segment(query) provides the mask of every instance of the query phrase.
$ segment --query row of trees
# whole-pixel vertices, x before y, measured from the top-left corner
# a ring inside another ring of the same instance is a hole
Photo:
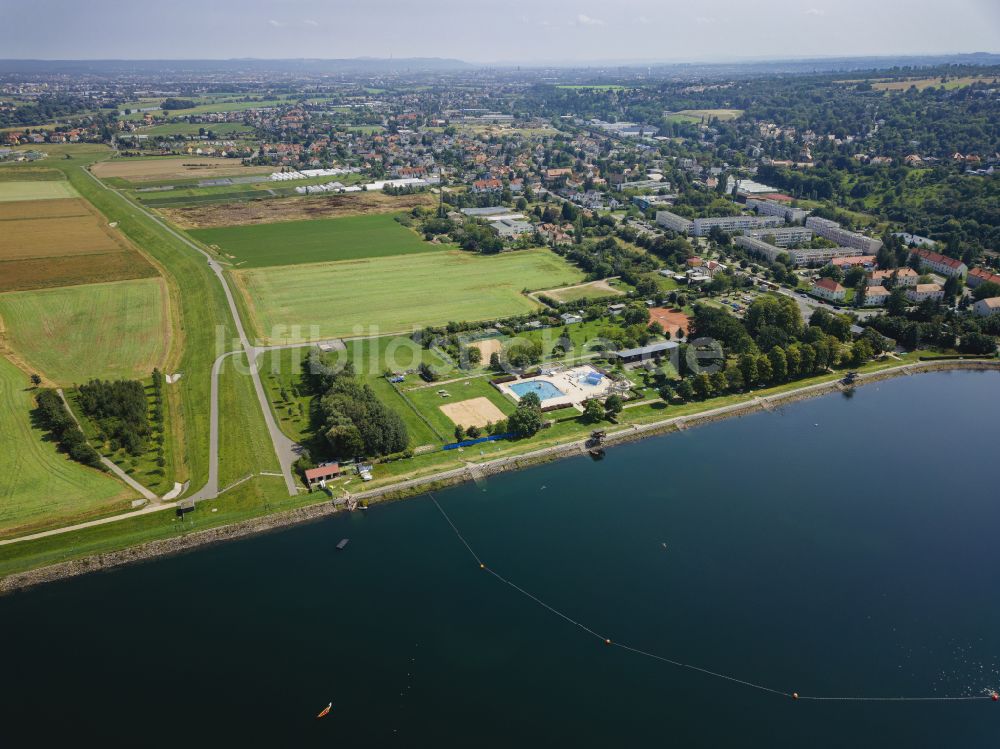
[[[37,422],[50,433],[61,449],[74,460],[85,465],[103,470],[100,456],[94,448],[89,445],[84,435],[55,390],[43,388],[36,393],[36,412]]]

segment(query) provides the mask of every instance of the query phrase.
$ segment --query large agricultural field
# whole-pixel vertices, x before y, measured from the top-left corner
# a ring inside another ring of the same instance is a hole
[[[139,158],[121,159],[97,162],[90,168],[93,174],[101,179],[115,178],[131,182],[147,182],[177,180],[204,177],[211,178],[270,173],[275,170],[270,167],[245,167],[237,160],[195,156],[183,156],[181,157]]]
[[[538,304],[523,294],[522,290],[567,285],[583,280],[581,272],[548,250],[538,249],[485,256],[456,251],[444,251],[328,263],[241,270],[233,274],[242,293],[252,321],[251,329],[263,340],[281,344],[321,338],[406,331],[421,326],[443,324],[453,320],[484,320],[532,312]]]
[[[375,214],[327,219],[296,221],[226,227],[191,231],[192,236],[229,259],[238,267],[245,268],[325,262],[426,252],[436,249],[434,245],[424,241],[416,232],[401,225],[392,214]]]
[[[76,463],[58,452],[55,445],[45,439],[43,432],[32,424],[30,414],[34,405],[27,375],[0,355],[0,537],[8,537],[93,516],[127,508],[130,490],[111,476]]]
[[[92,206],[82,199],[63,196],[77,194],[67,182],[42,180],[30,182],[0,182],[0,191],[10,184],[41,186],[49,190],[49,199],[25,199],[0,202],[0,292],[25,290],[117,280],[146,278],[158,275],[156,269],[125,240]]]
[[[164,281],[159,278],[137,280],[0,294],[0,343],[11,349],[23,364],[61,386],[81,383],[92,378],[146,378],[154,367],[162,367],[170,345],[170,330],[167,294]]]
[[[190,205],[182,207],[162,207],[157,210],[181,229],[199,229],[347,216],[408,211],[415,207],[433,205],[434,197],[426,193],[395,196],[387,195],[379,191],[255,200],[208,205]],[[246,197],[257,197],[252,192]],[[163,195],[169,201],[169,192]]]
[[[72,198],[79,197],[67,181],[44,179],[0,182],[0,203]]]

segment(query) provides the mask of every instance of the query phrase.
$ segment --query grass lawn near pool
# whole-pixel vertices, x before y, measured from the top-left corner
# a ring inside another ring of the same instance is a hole
[[[0,357],[0,537],[7,537],[104,514],[110,511],[127,509],[133,493],[121,483],[109,475],[76,463],[57,451],[56,445],[47,440],[43,431],[32,426],[30,414],[35,405],[28,377],[4,357]]]
[[[441,406],[481,397],[485,397],[507,416],[515,410],[515,404],[504,396],[491,385],[488,377],[471,377],[444,384],[434,383],[416,389],[404,390],[404,393],[439,433],[445,436],[447,442],[453,441],[456,424],[441,410]],[[450,397],[443,397],[438,394],[439,390],[448,392]]]
[[[190,235],[207,245],[216,247],[238,267],[245,268],[338,261],[426,252],[439,251],[440,247],[425,241],[415,232],[398,223],[392,214],[378,214],[325,219],[293,221],[191,230]]]
[[[582,273],[546,248],[486,256],[458,251],[444,251],[331,263],[240,270],[233,273],[249,313],[251,328],[261,340],[273,343],[291,343],[350,335],[370,335],[409,331],[417,327],[445,324],[449,321],[478,321],[528,313],[538,309],[538,304],[522,294],[522,290],[574,284],[582,280]]]
[[[0,294],[0,326],[3,341],[26,366],[61,386],[85,382],[92,378],[146,378],[154,367],[162,367],[170,345],[170,328],[165,285],[162,279],[137,280]]]
[[[36,180],[10,181],[0,181],[0,202],[6,202],[74,198],[80,197],[79,195],[66,180],[38,179]]]

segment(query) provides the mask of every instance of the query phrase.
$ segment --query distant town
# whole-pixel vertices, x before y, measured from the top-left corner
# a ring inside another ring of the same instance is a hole
[[[61,559],[173,537],[185,517],[209,528],[288,512],[350,508],[581,449],[598,459],[607,443],[818,388],[849,389],[869,378],[941,366],[994,366],[1000,334],[1000,66],[993,60],[880,67],[874,62],[838,63],[819,70],[717,67],[588,69],[475,68],[418,61],[321,68],[210,61],[184,66],[50,63],[0,65],[0,380],[0,433],[17,434],[29,450],[0,454],[0,496],[18,499],[0,527],[12,574]]]

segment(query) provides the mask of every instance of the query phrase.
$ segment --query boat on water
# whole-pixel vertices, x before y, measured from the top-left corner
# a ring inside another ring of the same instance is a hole
[[[347,546],[349,542],[349,538],[343,538],[336,546],[337,550],[342,550]]]
[[[332,709],[332,701],[326,707],[317,714],[316,718],[318,719],[326,717]]]

